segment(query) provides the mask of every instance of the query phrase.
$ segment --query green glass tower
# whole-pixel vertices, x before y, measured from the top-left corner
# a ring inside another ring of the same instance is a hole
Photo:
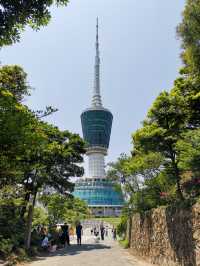
[[[107,154],[110,140],[113,117],[112,113],[107,109],[103,107],[100,92],[100,63],[99,50],[98,27],[98,19],[97,17],[96,34],[96,43],[95,45],[96,49],[94,79],[94,86],[91,107],[83,111],[81,115],[81,120],[83,135],[83,137],[87,144],[87,154],[89,165],[89,170],[88,177],[80,180],[76,182],[75,187],[74,195],[86,201],[91,209],[93,214],[96,216],[119,216],[123,203],[123,199],[121,194],[115,190],[115,185],[110,181],[106,179],[105,170],[105,157]]]

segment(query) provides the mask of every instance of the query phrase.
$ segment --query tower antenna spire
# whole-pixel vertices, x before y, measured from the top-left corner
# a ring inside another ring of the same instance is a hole
[[[97,16],[96,25],[96,45],[95,43],[96,49],[95,61],[94,72],[94,86],[93,90],[92,105],[94,107],[102,107],[101,97],[100,92],[100,64],[99,47],[99,23],[98,18]]]
[[[96,44],[98,44],[98,26],[99,28],[98,22],[98,18],[97,16],[96,23]]]

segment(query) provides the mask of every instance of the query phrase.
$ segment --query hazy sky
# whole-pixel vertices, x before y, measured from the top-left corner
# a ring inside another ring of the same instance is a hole
[[[93,85],[95,28],[96,19],[98,15],[100,26],[101,85],[101,90],[104,106],[110,109],[114,116],[110,147],[107,162],[115,159],[123,152],[129,152],[131,148],[131,134],[139,127],[153,101],[162,89],[170,89],[181,65],[180,56],[180,42],[176,37],[175,30],[177,25],[181,20],[181,13],[184,7],[185,0],[170,0],[166,1],[156,0],[71,0],[66,8],[52,8],[52,19],[49,25],[38,32],[34,32],[28,28],[23,35],[20,43],[4,48],[0,52],[0,59],[2,64],[20,64],[28,74],[29,82],[35,89],[25,103],[34,109],[41,109],[48,105],[56,107],[60,110],[48,120],[61,128],[82,134],[80,119],[81,112],[90,105]]]

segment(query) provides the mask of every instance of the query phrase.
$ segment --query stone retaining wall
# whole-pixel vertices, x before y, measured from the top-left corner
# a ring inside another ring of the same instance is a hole
[[[154,264],[165,266],[200,266],[200,205],[199,203],[190,208],[170,207],[164,208],[164,207],[152,210],[147,212],[143,215],[139,214],[134,215],[132,219],[132,224],[130,232],[130,249],[132,253],[145,259]]]

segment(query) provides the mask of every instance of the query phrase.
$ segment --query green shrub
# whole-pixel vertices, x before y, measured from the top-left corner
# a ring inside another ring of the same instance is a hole
[[[119,236],[124,238],[126,234],[127,226],[128,217],[127,216],[123,216],[122,215],[121,220],[117,227],[117,233]]]
[[[0,234],[0,256],[4,258],[6,258],[11,252],[13,248],[13,243],[11,239],[4,239]]]
[[[129,249],[129,241],[126,239],[122,240],[119,241],[119,242],[123,248],[127,249],[128,247]]]
[[[34,209],[33,220],[32,226],[35,227],[37,227],[39,225],[48,225],[48,215],[44,208],[39,207],[35,207]]]
[[[17,248],[15,252],[17,256],[21,259],[25,258],[27,256],[26,252],[24,248]]]

